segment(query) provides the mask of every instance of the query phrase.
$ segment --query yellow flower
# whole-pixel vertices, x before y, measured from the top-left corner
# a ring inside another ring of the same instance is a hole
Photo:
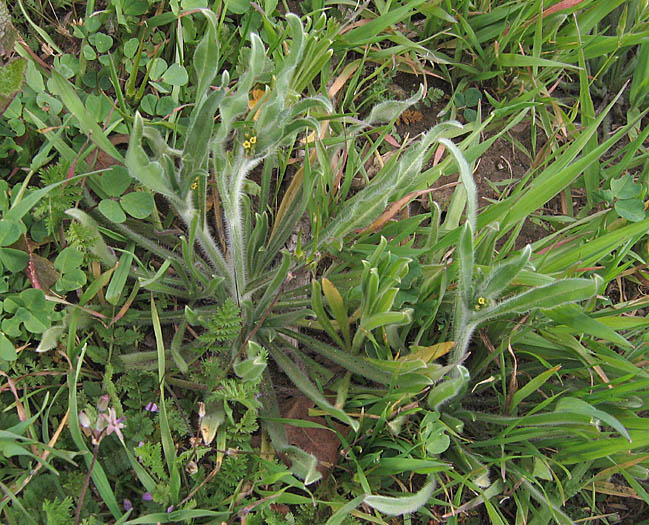
[[[481,305],[485,305],[486,303],[486,299],[483,297],[479,297],[478,300],[478,304]]]
[[[256,136],[252,136],[249,140],[250,144],[256,144]]]
[[[247,140],[243,142],[243,145],[244,149],[250,149],[251,145],[249,141]]]

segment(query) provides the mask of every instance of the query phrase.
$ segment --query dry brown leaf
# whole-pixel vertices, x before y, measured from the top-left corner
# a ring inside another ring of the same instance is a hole
[[[303,428],[290,425],[286,425],[286,431],[288,442],[313,455],[318,459],[318,471],[324,476],[328,473],[336,462],[341,443],[333,431],[319,428]],[[322,417],[309,416],[309,409],[315,406],[311,400],[304,396],[289,399],[284,417],[312,422],[327,426],[327,421]],[[336,429],[343,433],[345,426],[335,423]]]

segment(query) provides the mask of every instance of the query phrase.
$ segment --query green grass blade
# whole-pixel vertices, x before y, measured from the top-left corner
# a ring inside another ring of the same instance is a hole
[[[170,486],[172,493],[172,499],[175,504],[179,501],[180,482],[180,475],[176,455],[176,448],[171,433],[166,409],[164,392],[165,386],[166,359],[164,341],[162,333],[160,321],[154,298],[152,293],[151,298],[151,315],[156,343],[158,362],[158,373],[160,393],[159,416],[162,445],[166,461],[170,476]]]
[[[54,94],[58,95],[72,115],[76,117],[82,129],[89,139],[96,144],[99,148],[119,162],[123,164],[124,158],[106,136],[104,132],[87,110],[78,95],[75,87],[60,74],[56,70],[52,70],[52,86]]]

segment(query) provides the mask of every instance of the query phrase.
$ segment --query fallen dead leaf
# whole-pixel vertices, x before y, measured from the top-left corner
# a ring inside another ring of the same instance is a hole
[[[330,430],[318,428],[303,428],[290,425],[286,425],[286,431],[288,442],[313,455],[318,459],[318,470],[323,476],[327,475],[336,462],[341,444],[335,433]],[[327,421],[322,417],[309,416],[309,409],[315,406],[314,402],[305,396],[290,398],[284,407],[284,417],[312,422],[327,426]],[[336,430],[342,433],[346,430],[343,424],[334,423]]]

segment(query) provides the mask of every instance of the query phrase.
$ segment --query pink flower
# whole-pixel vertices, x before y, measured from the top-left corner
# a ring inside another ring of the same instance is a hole
[[[145,406],[145,410],[147,411],[154,412],[159,412],[159,409],[156,403],[152,402],[150,402]]]
[[[100,412],[104,412],[107,408],[110,401],[110,397],[108,394],[104,394],[106,395],[101,396],[97,404],[97,410]]]
[[[124,421],[126,417],[117,418],[115,409],[111,407],[108,410],[108,414],[101,414],[101,417],[105,420],[106,424],[106,435],[110,435],[111,433],[115,432],[118,437],[123,444],[124,440],[121,429],[125,427]]]
[[[89,418],[85,413],[84,411],[80,411],[78,416],[80,425],[84,428],[90,428],[91,424],[91,422]]]
[[[145,492],[142,496],[142,500],[145,501],[152,501],[153,499],[152,495],[148,492]]]
[[[132,509],[132,502],[128,499],[124,499],[123,502],[123,506],[124,510],[128,512],[128,511]]]

